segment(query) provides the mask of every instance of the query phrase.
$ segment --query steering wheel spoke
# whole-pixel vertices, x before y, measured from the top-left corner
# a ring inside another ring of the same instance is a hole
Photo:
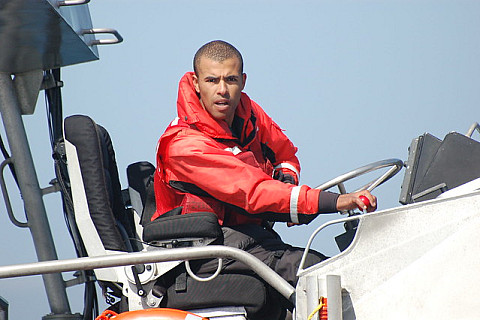
[[[347,192],[345,186],[343,182],[339,183],[338,182],[338,186],[337,184],[340,194],[346,194]]]

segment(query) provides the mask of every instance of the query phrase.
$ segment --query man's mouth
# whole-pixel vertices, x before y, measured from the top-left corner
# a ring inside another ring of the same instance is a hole
[[[217,105],[224,106],[228,106],[229,104],[229,102],[227,101],[218,101],[214,103]]]

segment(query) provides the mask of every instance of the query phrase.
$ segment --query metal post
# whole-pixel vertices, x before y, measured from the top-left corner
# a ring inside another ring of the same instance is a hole
[[[319,298],[320,298],[318,286],[317,275],[312,275],[314,276],[307,276],[306,284],[307,314],[309,315],[318,307],[319,303]],[[317,311],[310,320],[319,320],[319,315]]]
[[[11,152],[11,157],[15,166],[19,185],[24,203],[24,206],[28,221],[28,226],[30,230],[37,255],[38,261],[56,260],[58,259],[42,196],[37,177],[19,106],[18,99],[11,75],[6,73],[0,73],[0,110]],[[48,300],[53,314],[69,314],[71,313],[65,286],[61,273],[55,274],[47,274],[42,276]]]
[[[340,276],[336,275],[326,275],[326,283],[327,295],[328,301],[327,299],[328,308],[327,306],[328,314],[328,319],[335,320],[342,320],[342,311],[341,280]]]

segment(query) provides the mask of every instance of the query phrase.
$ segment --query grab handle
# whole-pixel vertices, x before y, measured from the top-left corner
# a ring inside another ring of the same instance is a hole
[[[475,130],[477,130],[480,134],[480,125],[476,122],[471,125],[473,126],[471,126],[466,134],[467,137],[471,138]]]
[[[85,29],[81,31],[81,35],[88,34],[110,34],[114,35],[115,39],[109,39],[93,40],[91,41],[86,45],[91,46],[96,45],[100,45],[115,44],[123,42],[123,37],[119,34],[117,30],[109,28],[95,28],[93,29]]]
[[[57,2],[58,7],[59,6],[68,6],[79,5],[86,4],[90,2],[90,0],[61,0]]]
[[[11,221],[15,226],[19,227],[24,228],[28,227],[28,222],[21,222],[17,220],[14,214],[11,204],[9,196],[4,177],[3,173],[6,166],[12,163],[12,159],[10,158],[5,159],[0,165],[0,185],[7,211],[8,216]]]

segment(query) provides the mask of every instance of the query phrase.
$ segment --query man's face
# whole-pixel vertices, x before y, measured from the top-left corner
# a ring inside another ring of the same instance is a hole
[[[225,120],[230,127],[234,117],[235,111],[240,101],[242,91],[245,85],[246,75],[240,72],[240,61],[236,58],[230,58],[220,62],[205,57],[201,57],[197,69],[198,75],[193,75],[193,83],[196,90],[200,96],[200,100],[203,106],[210,114],[214,118],[218,120]]]

